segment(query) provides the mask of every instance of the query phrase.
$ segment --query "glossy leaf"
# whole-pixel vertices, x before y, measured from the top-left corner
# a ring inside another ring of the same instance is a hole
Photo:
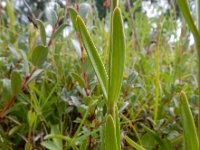
[[[107,101],[108,78],[107,73],[101,59],[93,42],[90,36],[82,19],[81,19],[78,15],[77,20],[79,31],[80,32],[84,47],[85,48],[91,62],[97,77],[102,89],[105,98]]]
[[[45,28],[43,22],[38,19],[36,20],[37,22],[39,27],[41,39],[43,44],[46,45],[46,33]]]
[[[106,123],[105,136],[105,150],[118,150],[118,148],[116,136],[116,129],[114,121],[112,116],[110,115],[108,115]]]
[[[124,137],[125,139],[128,143],[130,145],[137,150],[145,150],[145,148],[144,148],[135,142],[127,136]]]
[[[33,52],[32,55],[32,61],[33,65],[34,65],[39,68],[41,68],[47,57],[48,51],[48,47],[46,47],[44,46],[40,45],[35,47]]]
[[[121,9],[117,8],[114,11],[113,16],[113,20],[112,24],[113,24],[112,30],[113,28],[112,35],[112,39],[111,37],[112,42],[111,42],[112,44],[110,56],[110,66],[109,87],[108,98],[111,103],[113,103],[118,100],[121,88],[123,76],[124,67],[125,55],[125,40],[124,36],[123,23],[120,10]]]
[[[76,31],[78,30],[78,25],[77,27],[76,19],[78,14],[76,10],[72,8],[69,8],[69,12],[70,16],[73,26]]]
[[[51,38],[52,38],[53,41],[65,28],[66,26],[67,28],[68,24],[63,23],[65,24],[60,25],[54,34],[53,34]]]
[[[183,92],[181,92],[180,97],[180,114],[183,127],[184,136],[185,148],[189,150],[198,150],[199,148],[199,144],[196,130],[194,121],[191,111],[189,107],[188,101],[185,93]]]
[[[21,91],[22,83],[22,79],[19,73],[15,71],[13,73],[12,71],[11,78],[11,85],[13,94],[17,94]]]

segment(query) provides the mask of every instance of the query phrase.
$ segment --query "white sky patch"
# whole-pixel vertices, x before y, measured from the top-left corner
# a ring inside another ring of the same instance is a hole
[[[52,30],[53,30],[51,25],[49,24],[48,24],[45,29],[45,30],[47,34],[47,36],[51,36],[52,32]]]

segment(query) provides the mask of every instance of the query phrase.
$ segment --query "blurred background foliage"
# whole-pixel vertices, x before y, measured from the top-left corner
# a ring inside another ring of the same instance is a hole
[[[107,64],[109,45],[108,39],[109,25],[109,1],[105,0],[90,0],[86,1],[80,0],[54,0],[37,0],[33,1],[29,0],[17,0],[9,1],[0,0],[0,104],[1,112],[12,97],[11,82],[11,75],[13,71],[17,71],[22,78],[28,77],[34,68],[31,57],[35,47],[42,44],[39,28],[36,19],[42,20],[47,36],[47,41],[51,40],[51,35],[58,16],[59,18],[58,27],[63,24],[68,24],[56,38],[49,47],[48,57],[43,66],[33,73],[32,77],[28,83],[27,88],[24,92],[20,92],[15,102],[6,113],[0,124],[0,149],[48,149],[52,150],[69,149],[101,149],[100,145],[102,141],[102,133],[100,129],[105,122],[105,103],[102,99],[101,91],[98,83],[86,54],[85,55],[83,64],[81,60],[81,50],[77,36],[72,26],[69,16],[68,8],[72,7],[76,8],[85,21],[96,46],[105,64]],[[180,122],[179,111],[179,91],[184,90],[187,94],[192,112],[196,123],[198,111],[197,79],[195,74],[197,74],[196,53],[194,49],[193,39],[184,21],[181,20],[179,10],[175,0],[120,0],[120,7],[122,11],[124,21],[126,40],[126,64],[122,91],[118,105],[119,107],[121,123],[121,139],[122,149],[131,149],[124,139],[125,134],[147,149],[157,149],[162,148],[157,139],[160,139],[172,149],[181,149],[183,146],[183,129]],[[156,100],[159,100],[158,119],[154,121],[154,108]],[[195,12],[195,4],[194,0],[189,0],[192,12]],[[66,138],[52,138],[47,136],[51,134],[62,135]],[[86,73],[89,95],[86,92],[86,83],[84,72]],[[143,125],[147,126],[151,132],[144,129]],[[8,2],[12,9],[8,10]]]

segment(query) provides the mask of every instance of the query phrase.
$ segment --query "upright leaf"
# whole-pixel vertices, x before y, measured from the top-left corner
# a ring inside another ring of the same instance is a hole
[[[77,27],[76,19],[78,14],[75,9],[71,8],[69,8],[69,11],[70,17],[72,21],[73,26],[76,31],[78,30],[78,25]]]
[[[19,73],[15,71],[13,73],[12,71],[11,78],[11,85],[13,94],[18,94],[21,90],[22,83],[22,79]]]
[[[47,57],[48,51],[48,47],[46,47],[44,46],[40,45],[35,47],[33,52],[32,55],[32,61],[33,65],[34,65],[39,68],[41,68]]]
[[[199,149],[199,145],[198,138],[193,117],[192,116],[191,110],[190,110],[187,98],[184,92],[181,92],[180,97],[180,114],[183,127],[184,136],[185,148],[185,149],[190,150],[197,150]]]
[[[41,39],[43,44],[46,45],[46,34],[44,24],[42,22],[42,20],[41,22],[38,18],[37,21],[37,22],[39,26],[40,33]]]
[[[112,35],[111,40],[112,42],[110,56],[110,69],[109,83],[109,87],[108,98],[111,103],[113,103],[118,100],[122,83],[124,66],[125,56],[125,39],[124,34],[123,23],[120,10],[119,8],[115,8],[113,15],[112,26],[113,24],[112,31]]]
[[[78,26],[79,32],[80,32],[84,47],[85,48],[91,62],[97,77],[102,89],[104,95],[106,100],[107,100],[108,78],[107,73],[101,59],[93,42],[90,36],[82,19],[78,16],[77,19]]]
[[[197,45],[200,45],[200,34],[197,28],[190,12],[189,6],[187,0],[177,0],[178,5],[182,14],[183,14],[183,16],[187,23],[194,37],[195,41]],[[198,50],[200,54],[200,49],[198,49]]]
[[[106,123],[105,138],[105,150],[118,150],[117,140],[116,137],[116,129],[114,123],[113,117],[110,115],[108,115]]]
[[[11,0],[11,2],[8,0],[6,0],[6,6],[7,12],[10,22],[11,25],[13,26],[15,23],[15,16],[13,3]]]

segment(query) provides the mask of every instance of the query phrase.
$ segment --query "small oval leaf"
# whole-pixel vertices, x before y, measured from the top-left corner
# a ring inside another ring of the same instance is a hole
[[[21,90],[22,83],[22,79],[19,73],[15,71],[13,73],[12,71],[11,77],[11,81],[12,93],[14,94],[18,94]]]
[[[47,57],[48,51],[48,47],[47,47],[40,45],[38,46],[36,46],[32,54],[32,59],[31,60],[33,64],[34,65],[39,68],[41,68]]]

